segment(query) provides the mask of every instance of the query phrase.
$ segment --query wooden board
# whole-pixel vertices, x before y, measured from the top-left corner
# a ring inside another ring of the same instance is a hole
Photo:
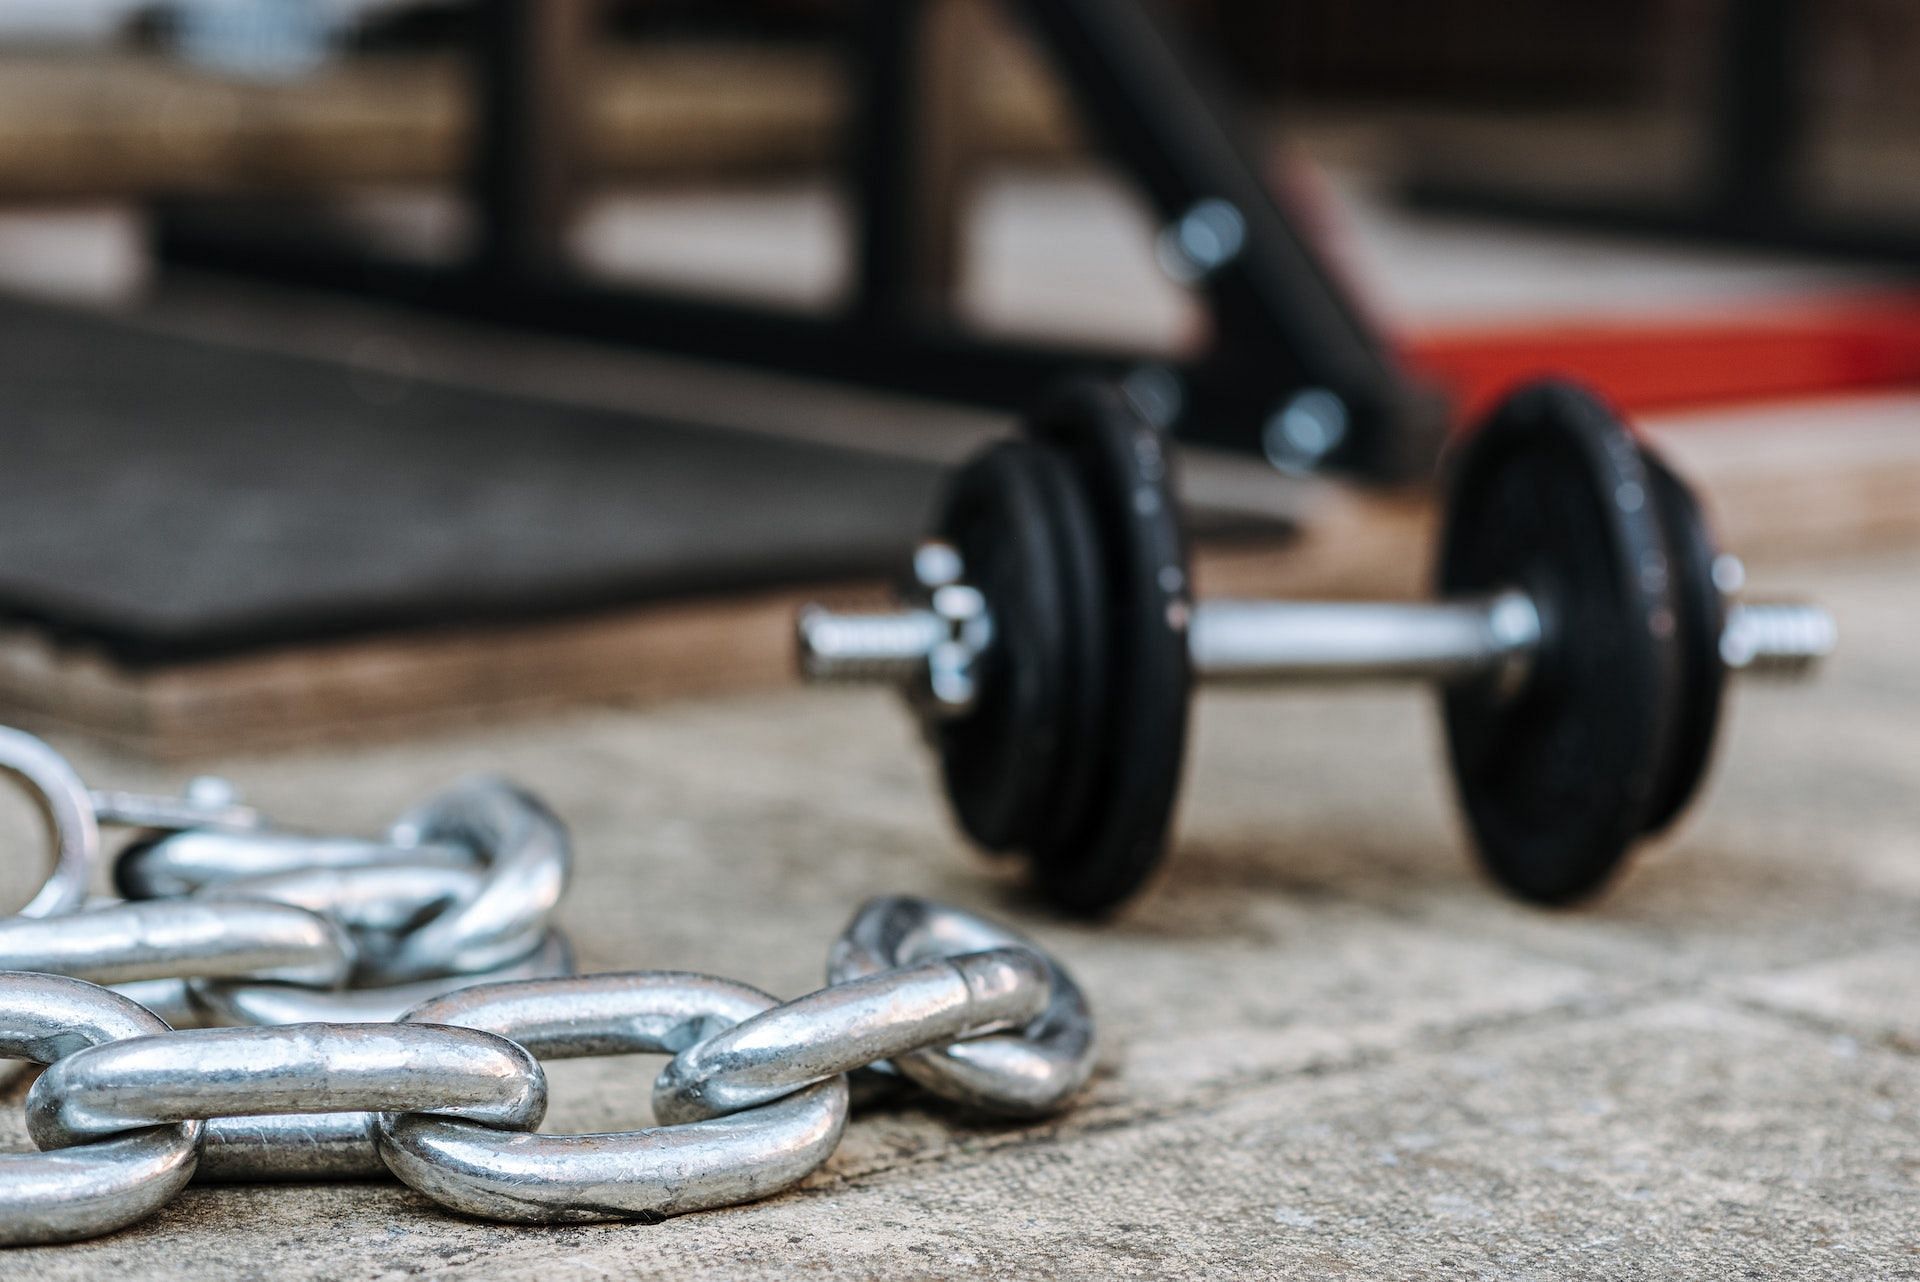
[[[79,199],[264,188],[308,192],[364,183],[459,183],[465,172],[471,118],[462,67],[452,55],[390,55],[352,59],[288,82],[252,82],[208,76],[156,57],[110,54],[55,58],[14,52],[0,55],[0,198]],[[833,50],[715,43],[598,51],[586,73],[584,166],[596,178],[684,179],[729,174],[817,169],[830,165],[840,146],[846,91]],[[1002,56],[985,63],[967,85],[977,107],[965,117],[984,148],[1000,156],[1056,155],[1073,146],[1074,131],[1058,96],[1028,58]]]

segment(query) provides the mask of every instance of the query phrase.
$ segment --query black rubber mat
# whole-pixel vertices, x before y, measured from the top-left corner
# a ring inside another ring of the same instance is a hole
[[[0,302],[0,614],[95,644],[126,665],[182,661],[325,637],[583,612],[651,599],[851,575],[892,574],[920,528],[940,474],[933,466],[744,433],[377,377],[341,364],[250,352],[144,332],[106,317]]]

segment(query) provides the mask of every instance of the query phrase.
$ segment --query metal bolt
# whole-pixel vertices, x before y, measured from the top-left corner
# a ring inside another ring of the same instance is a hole
[[[916,549],[912,561],[913,571],[916,581],[921,587],[930,591],[949,584],[958,583],[964,574],[964,564],[957,550],[943,541],[930,540],[921,543]]]
[[[1272,465],[1283,472],[1298,474],[1311,471],[1344,442],[1350,428],[1350,416],[1346,403],[1336,394],[1324,388],[1309,388],[1296,393],[1270,416],[1262,430],[1262,450]]]
[[[1235,206],[1223,199],[1209,198],[1195,203],[1173,223],[1162,230],[1156,242],[1156,257],[1164,272],[1179,284],[1192,285],[1204,281],[1238,256],[1245,246],[1247,233],[1245,218]]]
[[[806,680],[823,683],[893,683],[907,686],[913,698],[935,716],[957,716],[972,707],[978,695],[977,666],[992,639],[992,621],[984,596],[977,588],[960,581],[965,569],[956,550],[944,543],[930,541],[917,549],[914,559],[915,578],[927,591],[926,605],[902,610],[849,614],[809,605],[796,618],[796,633],[800,670]]]
[[[1121,381],[1121,392],[1144,420],[1160,431],[1169,431],[1185,411],[1186,392],[1181,377],[1165,364],[1148,363],[1134,367]]]

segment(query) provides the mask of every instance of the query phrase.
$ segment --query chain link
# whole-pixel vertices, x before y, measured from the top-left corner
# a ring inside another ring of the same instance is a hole
[[[381,841],[313,837],[261,828],[186,830],[131,845],[116,862],[115,883],[130,899],[184,895],[217,899],[268,899],[317,911],[345,925],[359,945],[354,985],[373,987],[454,975],[485,975],[540,952],[571,873],[571,849],[564,827],[539,801],[505,780],[483,776],[459,782],[400,817]]]
[[[356,946],[340,926],[312,912],[275,902],[162,900],[95,907],[61,918],[0,920],[0,969],[53,973],[103,984],[171,978],[249,976],[284,984],[331,987],[344,983],[352,969]]]
[[[27,1095],[27,1131],[46,1153],[0,1156],[0,1243],[58,1242],[110,1232],[158,1209],[195,1175],[212,1181],[396,1177],[456,1212],[517,1223],[649,1220],[766,1197],[801,1182],[833,1154],[849,1120],[849,1073],[883,1073],[975,1110],[1030,1117],[1062,1108],[1088,1082],[1096,1046],[1088,1003],[1065,969],[1029,940],[963,910],[898,896],[863,905],[831,950],[827,987],[785,1003],[753,987],[708,975],[654,970],[573,977],[566,941],[549,926],[571,869],[565,829],[541,803],[500,779],[469,779],[422,803],[375,841],[300,836],[275,829],[222,788],[199,783],[180,799],[89,793],[45,744],[0,732],[0,767],[21,774],[44,799],[61,853],[39,917],[1,918],[0,1057],[48,1065]],[[672,1055],[651,1087],[657,1126],[609,1135],[537,1135],[548,1092],[539,1060],[635,1053]],[[69,887],[98,854],[98,819],[161,824],[122,853],[114,880],[130,901],[83,908]],[[175,1018],[241,1026],[176,1029],[138,1002],[85,980],[115,981]]]
[[[481,973],[443,976],[404,984],[334,990],[321,990],[269,983],[187,980],[191,1006],[197,1016],[222,1024],[269,1025],[316,1022],[393,1022],[419,1003],[478,983],[511,981],[569,975],[575,970],[571,947],[562,932],[551,931],[534,954]]]
[[[803,1086],[925,1047],[1020,1027],[1038,1015],[1049,1000],[1048,976],[1041,959],[1026,950],[998,949],[878,973],[823,989],[759,1014],[680,1052],[658,1077],[652,1098],[656,1115],[665,1124],[690,1122],[737,1112],[774,1100]]]
[[[376,840],[279,830],[217,778],[195,779],[179,797],[89,790],[56,751],[29,735],[0,726],[0,767],[21,779],[48,818],[56,851],[54,873],[19,915],[0,919],[0,968],[62,974],[112,985],[178,1027],[212,1023],[390,1022],[414,1004],[467,984],[570,974],[573,957],[564,937],[549,928],[571,870],[566,830],[541,803],[507,782],[489,777],[461,781],[406,813]],[[127,901],[85,901],[105,824],[141,830],[114,862],[114,882]]]
[[[8,727],[0,727],[0,769],[15,776],[26,788],[48,824],[53,848],[53,866],[47,881],[16,915],[28,918],[52,917],[78,910],[86,897],[100,849],[100,834],[91,799],[83,782],[64,758],[38,738]]]
[[[165,1205],[191,1178],[199,1155],[202,1127],[198,1121],[139,1129],[60,1153],[0,1154],[0,1245],[52,1243],[95,1237],[138,1221]],[[79,980],[49,975],[0,972],[0,1056],[53,1065],[83,1049],[166,1032],[163,1021],[124,997]]]
[[[418,847],[400,846],[391,841],[290,832],[263,827],[234,829],[212,826],[163,831],[128,845],[114,862],[113,877],[118,892],[127,899],[177,898],[203,892],[214,886],[283,874],[325,869],[348,870],[385,866],[476,868],[479,857],[468,847],[447,843]]]
[[[399,1179],[451,1209],[486,1218],[541,1223],[633,1219],[651,1220],[770,1195],[798,1182],[827,1159],[844,1133],[849,1103],[845,1078],[838,1077],[721,1121],[600,1135],[503,1137],[460,1122],[418,1115],[383,1115],[378,1121],[379,1156]],[[407,1017],[487,1028],[516,1040],[544,1058],[683,1051],[705,1036],[778,1006],[775,998],[745,985],[709,976],[674,972],[636,972],[466,989],[417,1009]]]
[[[1047,969],[1050,993],[1044,1012],[1016,1034],[1001,1034],[925,1048],[895,1056],[878,1069],[903,1075],[933,1094],[981,1110],[1016,1116],[1041,1116],[1058,1110],[1083,1088],[1091,1074],[1096,1054],[1094,1022],[1085,996],[1069,974],[1050,955],[1019,933],[968,912],[922,899],[894,896],[872,899],[856,915],[834,946],[827,971],[830,984],[844,983],[928,958],[950,957],[981,949],[1022,947],[1041,959]]]
[[[356,1112],[390,1109],[427,1110],[495,1127],[532,1131],[545,1114],[546,1079],[536,1060],[518,1044],[478,1030],[419,1023],[317,1024],[166,1031],[92,1046],[58,1059],[43,1072],[27,1095],[28,1134],[44,1149],[58,1149],[146,1126],[219,1117]]]

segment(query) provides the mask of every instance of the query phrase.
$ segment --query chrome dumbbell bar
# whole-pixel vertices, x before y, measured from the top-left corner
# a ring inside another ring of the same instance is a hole
[[[1260,683],[1406,680],[1448,682],[1486,677],[1520,681],[1543,642],[1542,615],[1525,592],[1511,591],[1485,597],[1426,603],[1211,600],[1192,607],[1187,640],[1194,674],[1210,681]],[[958,646],[969,660],[977,660],[992,624],[980,606],[977,643],[957,633],[951,611],[921,608],[851,614],[810,606],[797,619],[799,662],[805,678],[823,683],[927,684],[937,706],[956,706],[940,697],[932,675],[940,652]],[[1718,649],[1727,668],[1758,674],[1802,675],[1834,649],[1838,630],[1830,613],[1814,605],[1769,602],[1730,604]]]

